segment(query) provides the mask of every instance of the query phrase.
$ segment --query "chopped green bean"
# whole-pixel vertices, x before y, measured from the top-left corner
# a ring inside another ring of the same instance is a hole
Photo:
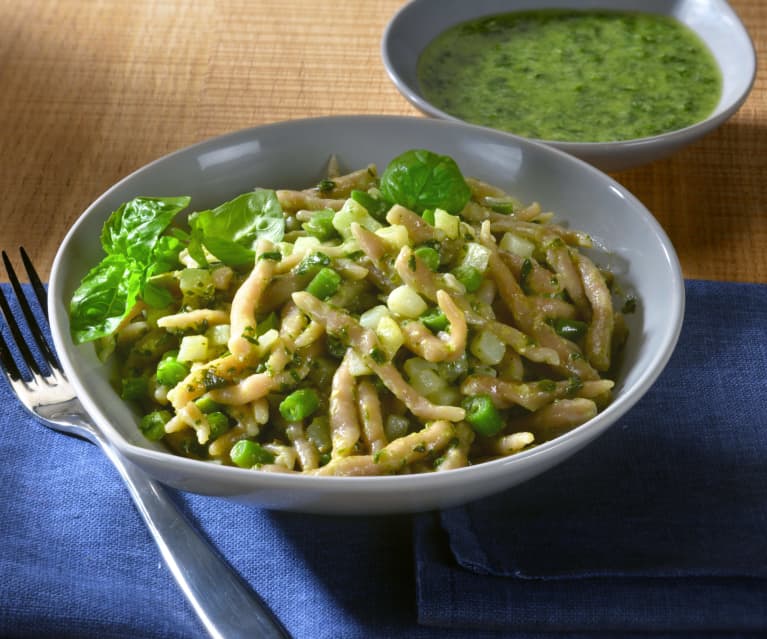
[[[448,320],[444,313],[441,309],[435,307],[427,311],[423,314],[419,318],[422,323],[434,333],[445,330],[449,324]]]
[[[301,275],[309,273],[315,273],[322,267],[331,265],[331,259],[325,254],[321,252],[314,252],[303,258],[303,259],[296,268],[296,274]]]
[[[492,436],[496,434],[503,428],[504,424],[502,416],[493,404],[491,397],[489,395],[481,394],[468,397],[461,403],[466,412],[465,419],[478,434],[486,436]]]
[[[170,387],[174,387],[188,375],[190,368],[188,364],[177,359],[178,351],[170,351],[161,359],[157,366],[156,373],[158,383],[164,386]]]
[[[314,212],[310,220],[302,224],[303,230],[310,235],[316,237],[321,241],[326,241],[338,236],[338,233],[332,224],[332,222],[335,212],[330,209],[324,209]]]
[[[153,441],[159,441],[165,434],[165,425],[171,418],[170,412],[166,410],[157,410],[145,415],[141,420],[139,425],[140,429],[146,438]]]
[[[432,271],[437,271],[440,265],[440,255],[438,251],[431,247],[427,246],[420,246],[414,250],[414,255],[419,259]]]
[[[202,413],[207,414],[222,410],[222,406],[217,402],[212,399],[208,396],[203,396],[194,401],[195,403]]]
[[[230,457],[233,463],[242,468],[251,468],[257,465],[271,463],[275,460],[274,455],[259,444],[251,440],[244,439],[235,443],[230,452]]]
[[[453,270],[453,274],[464,286],[469,293],[474,292],[478,290],[483,280],[483,274],[475,267],[467,265],[461,265]]]
[[[319,397],[316,391],[310,388],[304,388],[295,391],[286,397],[279,405],[279,410],[284,419],[290,422],[300,421],[314,413],[319,406]]]
[[[128,401],[138,401],[147,397],[148,393],[148,378],[145,376],[131,376],[122,379],[122,383],[121,398]]]
[[[227,431],[229,430],[231,424],[229,418],[225,413],[219,411],[215,411],[207,414],[207,418],[210,429],[210,440],[215,440]]]
[[[306,291],[318,298],[323,300],[333,295],[338,289],[341,283],[342,277],[335,271],[328,267],[323,267],[315,276],[306,288]]]
[[[276,313],[272,312],[265,317],[257,323],[256,330],[256,336],[260,337],[269,330],[279,328],[279,321]]]

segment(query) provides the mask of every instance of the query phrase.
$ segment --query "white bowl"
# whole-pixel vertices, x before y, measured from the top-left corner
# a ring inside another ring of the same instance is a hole
[[[412,0],[393,17],[385,30],[382,43],[382,56],[388,74],[400,92],[415,106],[428,115],[453,120],[457,118],[433,106],[421,93],[416,71],[416,65],[422,51],[431,40],[451,26],[477,17],[521,10],[555,8],[630,10],[656,13],[673,16],[698,34],[710,49],[720,68],[723,80],[722,95],[713,112],[704,120],[685,128],[654,136],[624,141],[597,143],[542,141],[587,161],[605,171],[617,171],[641,165],[667,156],[702,137],[723,123],[735,113],[748,96],[755,78],[756,58],[752,41],[737,15],[725,0],[544,0]]]
[[[49,292],[52,335],[64,368],[89,413],[121,453],[156,479],[183,490],[230,498],[268,508],[327,513],[381,513],[417,511],[445,507],[483,497],[533,477],[582,448],[619,419],[648,390],[665,365],[675,345],[683,318],[684,292],[681,270],[671,243],[652,215],[623,187],[589,165],[556,150],[489,129],[433,119],[353,116],[292,121],[240,131],[186,148],[147,165],[110,188],[85,211],[66,236],[53,264]],[[348,170],[375,162],[381,170],[393,157],[410,148],[425,148],[453,157],[465,173],[505,187],[525,201],[537,200],[575,228],[586,230],[612,251],[595,259],[609,263],[625,290],[633,291],[640,301],[637,313],[629,316],[631,331],[612,404],[591,421],[551,441],[513,456],[449,472],[405,476],[345,478],[276,474],[222,466],[173,455],[142,437],[131,409],[115,394],[91,345],[75,346],[69,334],[68,306],[71,295],[88,269],[102,258],[98,237],[105,219],[121,203],[139,195],[191,195],[197,210],[223,202],[254,187],[304,187],[317,184],[331,154],[336,153]]]

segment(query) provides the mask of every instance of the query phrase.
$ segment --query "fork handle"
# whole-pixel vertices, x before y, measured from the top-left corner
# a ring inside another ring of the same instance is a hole
[[[101,446],[121,475],[140,514],[147,526],[173,576],[191,604],[209,634],[216,639],[234,639],[239,638],[290,639],[290,635],[263,602],[189,522],[161,484],[153,480],[142,470],[124,458],[106,442],[100,441]]]

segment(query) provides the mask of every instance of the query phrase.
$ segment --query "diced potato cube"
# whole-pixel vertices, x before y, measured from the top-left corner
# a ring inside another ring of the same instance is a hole
[[[506,232],[502,237],[499,246],[500,249],[517,255],[521,257],[528,258],[532,256],[535,248],[534,243],[511,232]]]
[[[500,363],[505,353],[506,346],[495,334],[488,330],[483,330],[478,333],[471,342],[470,347],[470,352],[484,364],[494,366]]]
[[[306,254],[313,250],[317,249],[321,244],[320,240],[316,237],[308,235],[306,236],[300,236],[295,239],[293,246],[293,252],[299,254]]]
[[[208,338],[210,347],[221,346],[227,345],[230,337],[230,324],[221,324],[212,326],[206,331],[206,337]]]
[[[208,360],[208,350],[209,342],[207,337],[203,335],[189,335],[183,337],[180,344],[178,358],[180,361],[191,362],[202,362]]]
[[[460,405],[461,401],[463,397],[457,387],[444,386],[446,387],[437,390],[428,394],[427,398],[435,404],[444,405]]]
[[[383,305],[380,305],[373,307],[362,313],[359,322],[364,327],[375,331],[379,321],[385,316],[390,316],[389,309]]]
[[[418,392],[427,397],[447,387],[448,383],[438,374],[436,365],[420,358],[411,358],[404,362],[403,367],[411,385]]]
[[[350,350],[347,355],[348,361],[349,373],[353,376],[358,377],[372,374],[372,370],[367,365],[364,361],[354,350]]]
[[[261,335],[257,339],[260,350],[264,353],[268,351],[276,342],[279,338],[279,333],[277,329],[272,328],[268,330]]]
[[[490,256],[490,250],[484,246],[475,242],[466,242],[466,250],[463,258],[461,264],[465,266],[470,266],[483,273],[486,271]]]
[[[384,226],[374,232],[385,241],[392,249],[397,251],[403,247],[410,245],[410,238],[407,229],[404,225],[396,224]]]
[[[376,326],[375,331],[379,339],[381,346],[390,360],[395,356],[399,349],[404,343],[404,336],[397,322],[387,314],[387,315],[381,318]]]
[[[332,225],[345,240],[352,236],[351,229],[351,223],[356,222],[366,229],[374,232],[383,226],[373,218],[364,207],[353,199],[349,198],[338,212],[336,212],[332,219]]]
[[[437,208],[434,212],[435,228],[442,230],[449,239],[457,239],[459,236],[459,229],[460,217],[452,215],[442,209]]]
[[[224,265],[219,265],[211,270],[211,276],[214,286],[218,290],[225,290],[230,286],[234,273],[233,269],[231,267]]]
[[[392,290],[387,299],[387,306],[392,313],[405,317],[414,319],[419,317],[428,309],[428,305],[414,289],[407,285],[402,285]]]

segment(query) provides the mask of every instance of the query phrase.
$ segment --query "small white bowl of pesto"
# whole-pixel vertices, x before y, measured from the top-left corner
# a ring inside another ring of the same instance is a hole
[[[383,34],[382,53],[386,70],[401,93],[415,106],[428,115],[485,126],[549,144],[607,171],[617,171],[645,164],[667,156],[707,134],[731,117],[745,101],[755,80],[756,60],[753,44],[739,17],[724,0],[547,0],[475,0],[469,3],[458,0],[412,0],[393,17]]]

